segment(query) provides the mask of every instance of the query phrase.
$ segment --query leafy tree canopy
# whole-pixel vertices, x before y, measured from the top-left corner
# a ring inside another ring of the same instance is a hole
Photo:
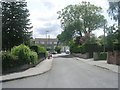
[[[84,35],[88,33],[91,33],[92,31],[97,29],[103,26],[105,21],[104,16],[100,13],[102,13],[102,8],[100,7],[98,7],[94,5],[90,4],[90,2],[82,2],[82,3],[74,5],[69,5],[60,11],[56,12],[59,14],[58,20],[59,18],[61,22],[61,25],[64,30],[61,35],[61,36],[62,40],[66,41],[70,40],[70,39],[75,37],[78,36],[82,37]],[[60,36],[60,35],[58,36],[59,38]]]
[[[117,21],[117,19],[119,23],[120,21],[120,17],[119,19],[120,15],[120,1],[118,2],[109,2],[109,7],[108,12],[111,17],[111,19],[113,19]]]
[[[115,37],[116,37],[118,43],[120,44],[120,1],[116,2],[109,2],[109,6],[108,13],[111,17],[113,19],[118,22],[118,25],[115,29],[115,33],[110,34],[109,37],[112,37],[110,38]],[[109,29],[112,31],[113,31],[113,29]],[[112,41],[111,40],[111,42],[112,42]]]
[[[3,41],[2,45],[3,43],[2,48],[5,49],[9,49],[14,46],[23,43],[27,44],[30,38],[32,31],[29,30],[32,28],[30,21],[30,19],[28,19],[29,15],[30,15],[28,10],[27,7],[27,3],[25,2],[2,2],[2,41]]]

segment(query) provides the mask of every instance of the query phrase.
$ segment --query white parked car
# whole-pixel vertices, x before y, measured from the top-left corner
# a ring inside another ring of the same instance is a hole
[[[68,50],[66,50],[66,54],[70,54],[70,51]]]

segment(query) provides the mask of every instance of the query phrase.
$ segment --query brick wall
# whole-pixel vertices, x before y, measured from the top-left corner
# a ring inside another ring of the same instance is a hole
[[[115,51],[113,52],[108,52],[107,55],[107,63],[112,64],[120,65],[120,51]]]

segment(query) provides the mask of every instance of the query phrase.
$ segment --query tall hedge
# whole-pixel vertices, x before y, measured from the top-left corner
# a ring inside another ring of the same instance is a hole
[[[56,46],[55,49],[56,52],[59,53],[61,52],[61,47],[60,46]]]
[[[29,47],[23,44],[21,44],[21,45],[13,47],[11,50],[11,54],[17,56],[19,60],[20,63],[21,61],[21,64],[30,64],[30,63],[34,64],[34,62],[36,62],[38,58],[38,56],[36,52],[31,51]]]
[[[2,70],[6,70],[20,65],[18,61],[17,63],[18,60],[18,57],[17,57],[13,55],[9,52],[3,52],[2,55]]]
[[[30,46],[30,48],[31,50],[36,52],[37,53],[39,58],[42,58],[40,56],[42,55],[43,58],[43,53],[45,58],[46,56],[47,58],[47,53],[46,49],[42,46],[38,45],[34,45]]]

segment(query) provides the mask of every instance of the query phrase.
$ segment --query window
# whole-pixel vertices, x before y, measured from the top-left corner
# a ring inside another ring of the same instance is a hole
[[[36,44],[39,44],[39,41],[35,41]]]
[[[45,44],[46,43],[42,41],[41,44]]]
[[[47,44],[52,44],[52,42],[50,41],[48,41]]]
[[[57,42],[54,42],[54,44],[57,44]]]
[[[52,42],[49,43],[52,44]]]

